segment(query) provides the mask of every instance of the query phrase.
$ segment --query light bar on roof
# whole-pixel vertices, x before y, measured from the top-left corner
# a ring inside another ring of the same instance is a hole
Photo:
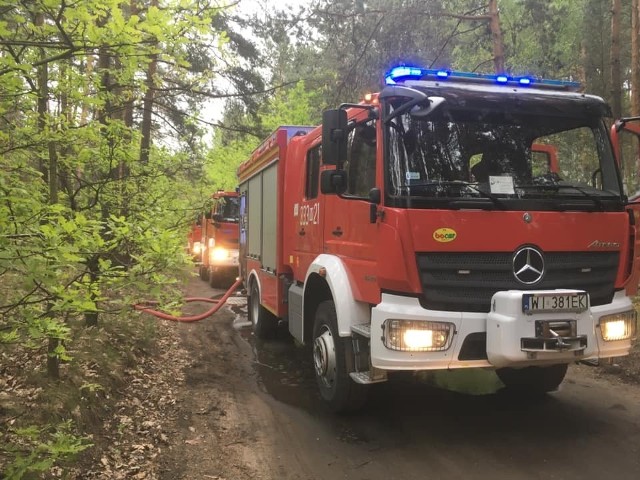
[[[390,85],[401,83],[408,80],[437,80],[457,82],[458,81],[467,81],[483,83],[492,83],[501,85],[518,86],[526,87],[531,86],[535,86],[539,88],[547,88],[563,90],[576,90],[580,88],[580,83],[571,81],[540,79],[527,76],[517,77],[513,77],[506,74],[483,74],[471,72],[459,72],[440,69],[425,69],[420,67],[410,66],[399,66],[391,69],[385,76],[385,84]]]

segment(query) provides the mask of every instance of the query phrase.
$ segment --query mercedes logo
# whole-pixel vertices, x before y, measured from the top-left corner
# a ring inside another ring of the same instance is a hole
[[[529,246],[518,249],[513,257],[513,272],[516,279],[522,284],[531,285],[535,284],[542,279],[544,272],[544,261],[542,253],[537,249]]]

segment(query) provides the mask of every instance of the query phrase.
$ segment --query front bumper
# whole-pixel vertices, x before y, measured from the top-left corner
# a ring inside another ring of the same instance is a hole
[[[387,294],[382,294],[382,302],[372,309],[371,326],[371,363],[373,367],[384,370],[432,370],[477,367],[495,367],[545,365],[573,362],[577,360],[615,357],[627,355],[632,343],[631,339],[605,342],[599,327],[599,321],[602,316],[633,310],[633,305],[623,291],[616,293],[610,304],[587,308],[584,312],[546,313],[523,313],[522,294],[557,292],[553,291],[527,292],[511,290],[497,293],[492,298],[492,312],[486,313],[437,311],[424,309],[416,298]],[[454,325],[453,337],[446,350],[437,352],[416,352],[391,350],[384,345],[384,323],[389,319],[450,323]],[[486,355],[473,359],[460,359],[461,348],[469,335],[486,337]],[[550,337],[540,333],[550,325],[561,333],[561,338]],[[572,326],[571,333],[562,329],[568,325]]]

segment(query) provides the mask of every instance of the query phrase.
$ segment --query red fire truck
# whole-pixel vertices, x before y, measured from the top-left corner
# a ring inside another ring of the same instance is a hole
[[[279,127],[239,168],[241,273],[248,291],[249,316],[257,336],[268,336],[281,320],[295,339],[310,346],[321,397],[336,411],[356,409],[365,401],[369,384],[386,380],[391,372],[469,368],[493,368],[507,389],[531,395],[546,393],[559,387],[571,362],[626,356],[636,333],[636,313],[631,300],[638,286],[637,264],[640,242],[636,236],[636,218],[624,194],[615,154],[605,122],[611,111],[601,98],[580,93],[576,83],[401,67],[389,71],[384,89],[357,104],[346,104],[324,113],[321,127]],[[546,152],[546,168],[533,160],[534,153]]]
[[[202,228],[202,217],[200,214],[193,222],[191,226],[188,234],[187,245],[187,253],[192,257],[194,261],[199,262],[201,259],[201,250]]]
[[[238,200],[238,192],[231,192],[219,191],[212,195],[212,206],[203,214],[202,223],[201,252],[201,262],[199,268],[199,274],[201,279],[209,282],[212,287],[224,288],[230,286],[238,276],[238,248],[239,238],[238,223],[239,219]]]

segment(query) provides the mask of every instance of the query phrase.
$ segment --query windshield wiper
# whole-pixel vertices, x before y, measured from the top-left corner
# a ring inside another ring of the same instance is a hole
[[[491,193],[479,188],[477,184],[458,180],[453,181],[432,181],[406,185],[410,193],[412,188],[423,189],[454,187],[469,189],[486,198],[491,200],[492,204],[503,209],[504,205],[500,198],[497,197]],[[452,200],[452,204],[460,204],[465,206],[469,206],[474,202],[478,203],[476,198],[464,197],[460,197]],[[484,203],[478,205],[478,208],[482,208],[488,206]]]
[[[518,185],[515,189],[547,191],[552,191],[557,192],[563,189],[571,189],[577,191],[584,197],[592,201],[595,207],[596,207],[600,210],[604,210],[604,204],[597,194],[593,194],[589,192],[582,187],[576,185],[563,183],[549,183],[545,184]]]

